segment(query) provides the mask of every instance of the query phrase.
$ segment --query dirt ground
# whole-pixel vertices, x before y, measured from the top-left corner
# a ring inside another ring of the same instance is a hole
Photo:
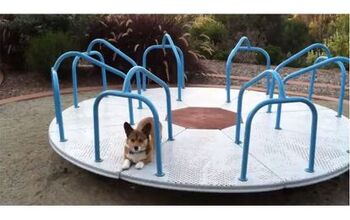
[[[168,205],[177,204],[234,204],[238,205],[255,204],[268,205],[272,204],[281,205],[304,205],[308,204],[313,205],[321,204],[328,205],[349,205],[349,172],[325,182],[301,188],[287,189],[265,193],[221,194],[196,193],[165,190],[140,186],[123,181],[103,177],[89,172],[73,165],[66,161],[53,151],[49,145],[47,132],[49,124],[54,117],[52,97],[47,97],[28,101],[24,101],[0,106],[0,205],[29,205],[34,204],[57,205],[111,205],[127,205],[136,204],[157,205],[164,204]],[[72,104],[72,95],[64,95],[62,101],[65,108]],[[81,99],[92,97],[97,93],[90,92],[80,94]],[[320,102],[336,110],[336,103],[328,102]],[[348,106],[345,110],[348,118],[349,115]]]

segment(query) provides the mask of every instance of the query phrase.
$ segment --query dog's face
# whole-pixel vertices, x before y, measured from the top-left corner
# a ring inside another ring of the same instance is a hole
[[[141,131],[133,129],[129,123],[125,122],[124,125],[124,129],[127,137],[126,142],[126,147],[131,151],[135,153],[142,151],[145,151],[149,145],[149,137],[151,130],[151,125],[152,124],[148,123],[143,127]]]

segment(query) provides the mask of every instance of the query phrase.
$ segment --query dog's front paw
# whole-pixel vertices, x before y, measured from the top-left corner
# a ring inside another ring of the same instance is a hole
[[[144,166],[144,164],[141,160],[140,162],[136,163],[135,168],[138,169],[142,169]]]
[[[122,166],[122,169],[125,170],[129,169],[131,164],[130,160],[126,159],[125,159]]]

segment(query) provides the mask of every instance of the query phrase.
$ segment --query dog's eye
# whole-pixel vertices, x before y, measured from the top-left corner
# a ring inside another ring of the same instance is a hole
[[[143,140],[142,139],[138,139],[138,142],[143,142]]]
[[[135,142],[135,139],[131,139],[131,142]]]

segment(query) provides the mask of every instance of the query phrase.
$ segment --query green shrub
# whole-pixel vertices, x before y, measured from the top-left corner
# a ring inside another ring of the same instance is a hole
[[[211,16],[205,15],[207,16],[197,16],[193,21],[191,25],[190,32],[190,42],[193,47],[196,51],[202,55],[207,58],[216,59],[220,59],[220,60],[224,59],[225,54],[229,54],[226,47],[226,51],[223,50],[227,44],[228,33],[224,25],[220,22],[216,20]]]
[[[175,44],[180,47],[184,54],[186,70],[197,70],[201,67],[197,57],[201,56],[195,52],[187,39],[189,35],[186,30],[187,17],[174,15],[107,15],[98,20],[90,26],[88,37],[90,41],[96,38],[102,38],[107,40],[136,61],[138,64],[142,64],[142,56],[144,51],[148,46],[161,43],[164,33],[170,34]],[[169,50],[156,50],[150,53],[147,60],[148,68],[162,79],[168,82],[177,82],[176,63],[173,53]],[[103,53],[107,64],[114,66],[126,72],[130,68],[130,64],[125,62],[117,56],[110,50],[104,47],[97,48]]]
[[[79,44],[79,46],[86,44],[86,37],[87,29],[92,21],[100,17],[96,15],[0,15],[0,55],[2,58],[4,63],[8,64],[17,69],[24,67],[24,61],[23,63],[26,48],[28,47],[29,43],[32,38],[47,32],[62,32],[69,33],[73,39],[74,37]]]
[[[77,43],[69,34],[61,32],[47,32],[43,34],[33,38],[29,41],[29,45],[25,52],[25,61],[27,66],[30,70],[37,71],[49,76],[50,70],[53,65],[58,57],[63,53],[71,50],[75,50],[77,46]],[[68,68],[68,66],[65,67]]]
[[[224,41],[227,37],[227,32],[224,25],[220,22],[215,20],[213,17],[209,16],[200,16],[195,19],[193,23],[190,31],[191,35],[192,38],[196,39],[200,39],[202,34],[203,34],[209,37],[210,41],[215,45]]]
[[[285,54],[289,52],[293,54],[299,51],[310,44],[310,36],[308,32],[308,28],[306,24],[304,22],[293,19],[288,19],[284,25],[284,27],[282,35],[283,42],[282,46],[282,50]]]
[[[271,45],[269,45],[264,48],[268,53],[270,55],[271,63],[271,64],[276,65],[282,62],[285,58],[285,56],[282,51],[280,47],[275,46]],[[262,55],[259,53],[258,57],[257,55],[257,59],[259,63],[260,64],[266,64],[266,58]]]
[[[329,38],[324,41],[325,43],[330,49],[335,56],[343,56],[348,57],[349,55],[349,15],[340,15],[336,18],[335,23],[335,31]]]

